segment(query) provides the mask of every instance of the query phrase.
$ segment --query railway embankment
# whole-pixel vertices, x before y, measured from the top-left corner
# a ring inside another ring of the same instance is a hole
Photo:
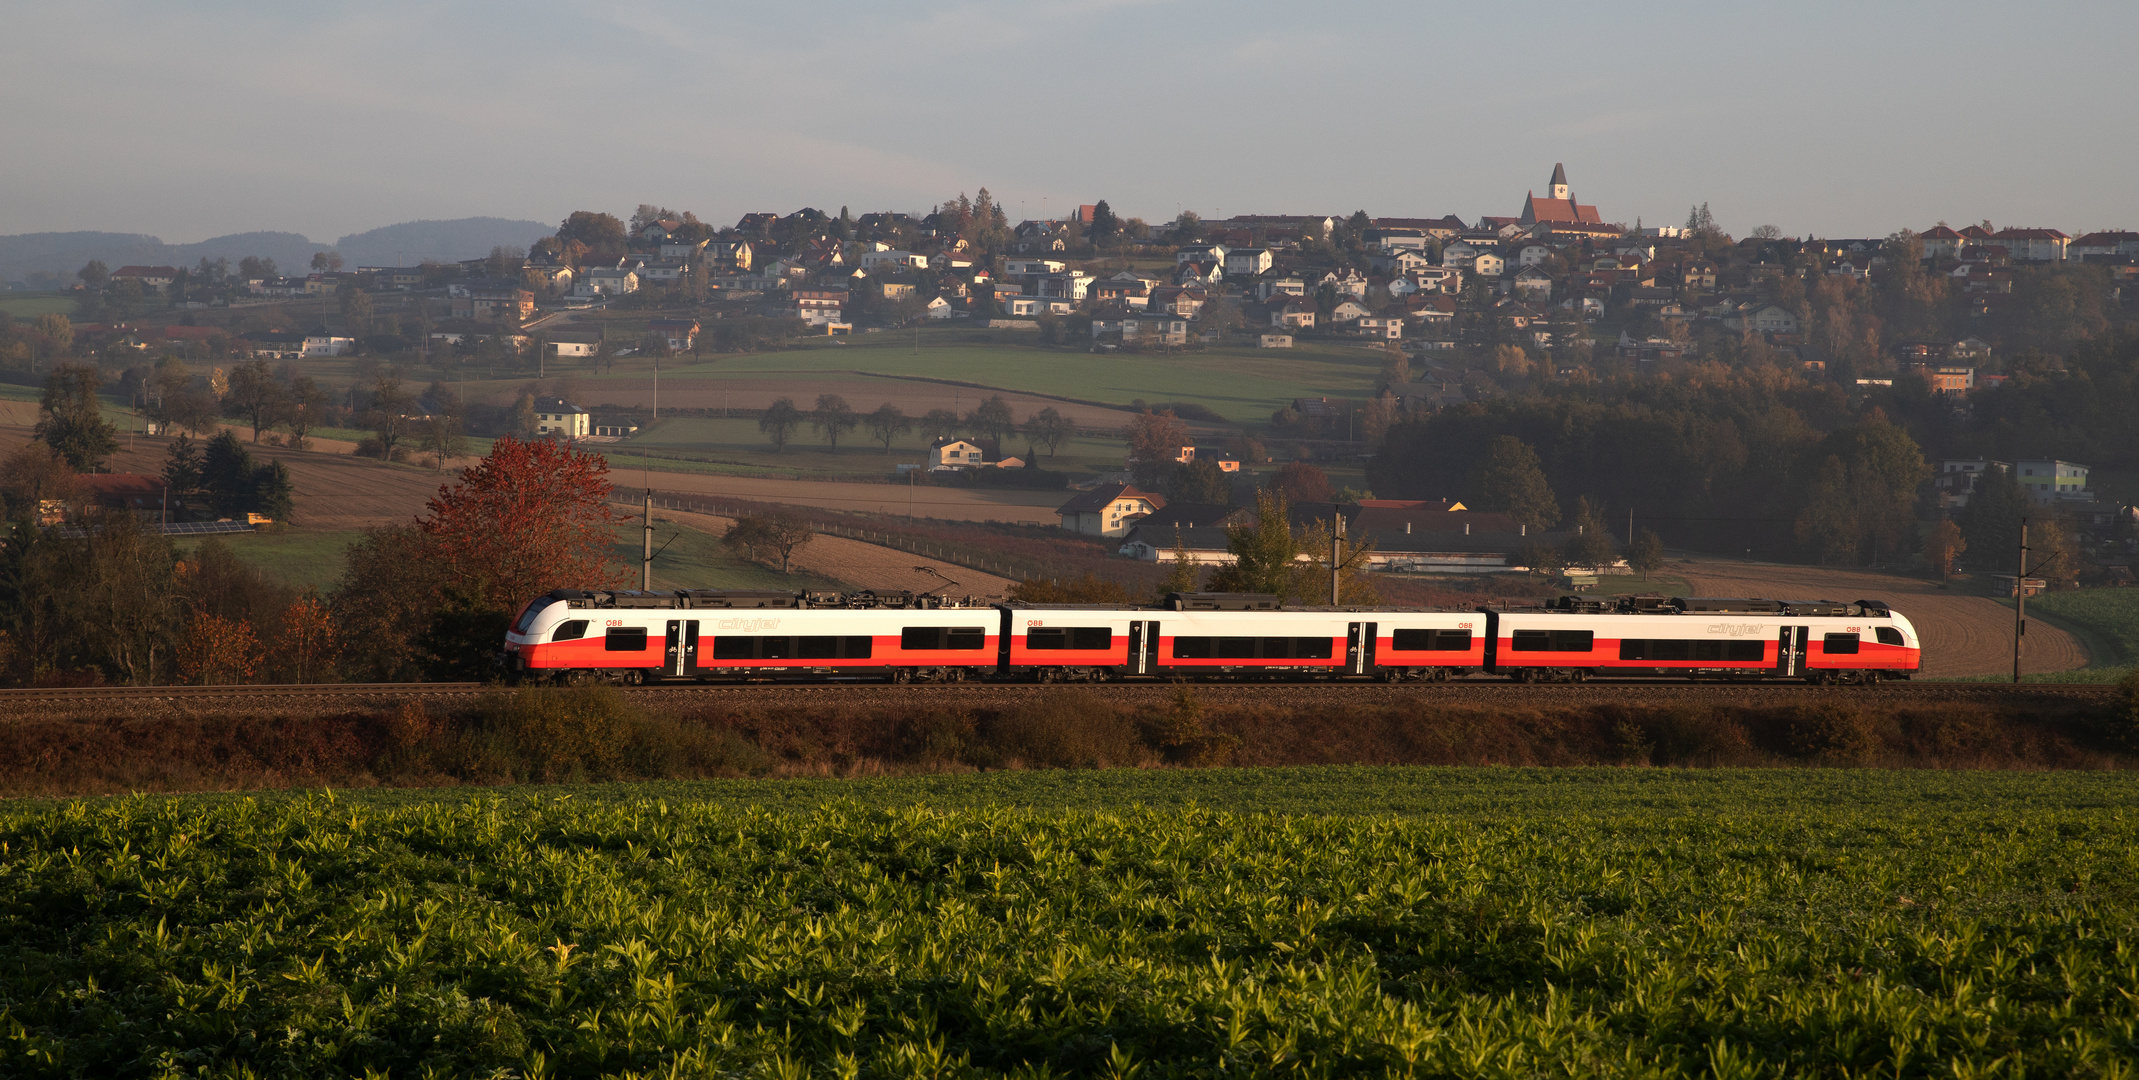
[[[2122,769],[2139,766],[2139,710],[2133,689],[2098,685],[1903,684],[1873,687],[1701,684],[1585,684],[1543,687],[1480,682],[1433,685],[1340,684],[1039,686],[1030,684],[503,690],[474,685],[102,689],[90,692],[5,691],[7,739],[0,739],[0,796],[35,797],[302,787],[434,786],[742,776],[852,776],[995,770],[1359,764],[1386,765],[2016,769]]]

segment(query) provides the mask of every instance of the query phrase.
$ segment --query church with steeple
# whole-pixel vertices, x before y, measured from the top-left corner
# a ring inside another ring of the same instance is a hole
[[[1528,194],[1519,221],[1522,226],[1532,226],[1539,223],[1570,224],[1598,224],[1602,221],[1595,206],[1576,203],[1572,195],[1563,165],[1556,162],[1551,178],[1549,198],[1537,198],[1533,191]]]

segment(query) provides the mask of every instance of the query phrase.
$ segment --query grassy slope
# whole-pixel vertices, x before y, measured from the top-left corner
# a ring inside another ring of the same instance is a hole
[[[653,585],[658,589],[839,590],[842,586],[833,580],[800,573],[785,576],[773,569],[739,558],[722,547],[716,536],[661,519],[656,515],[654,546],[658,553],[653,565]],[[642,525],[637,520],[618,526],[613,558],[633,570],[634,586],[642,554]]]
[[[301,587],[314,587],[326,592],[339,579],[344,567],[344,552],[363,534],[356,530],[319,532],[289,530],[278,532],[227,535],[218,537],[239,559],[272,576]],[[188,537],[178,541],[181,551],[192,551],[202,540]]]

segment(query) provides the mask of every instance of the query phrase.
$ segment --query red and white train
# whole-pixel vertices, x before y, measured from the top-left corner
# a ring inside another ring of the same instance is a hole
[[[1797,602],[1757,599],[1623,597],[1615,600],[1569,597],[1522,609],[1432,610],[1281,606],[1274,596],[1177,592],[1161,607],[960,602],[935,596],[721,591],[601,592],[567,589],[531,601],[509,631],[502,660],[512,678],[580,682],[828,680],[953,681],[981,678],[1051,681],[1157,678],[1438,680],[1481,674],[1531,681],[1577,681],[1595,677],[1683,677],[1866,683],[1910,677],[1920,665],[1920,640],[1910,621],[1878,600]]]

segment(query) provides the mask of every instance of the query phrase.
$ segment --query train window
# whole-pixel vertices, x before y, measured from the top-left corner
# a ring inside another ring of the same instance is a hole
[[[866,636],[849,636],[843,638],[842,657],[849,659],[868,659],[872,657],[873,638]]]
[[[901,648],[908,651],[933,650],[942,648],[943,631],[941,627],[908,627],[903,629],[901,637]]]
[[[1216,639],[1216,657],[1223,659],[1249,659],[1255,657],[1256,639],[1251,637],[1221,637]]]
[[[583,638],[589,625],[588,620],[573,620],[562,623],[553,633],[551,640],[556,641],[578,640]]]
[[[1292,639],[1286,638],[1264,638],[1262,642],[1260,655],[1264,658],[1290,658],[1292,654]]]
[[[1392,648],[1399,651],[1469,651],[1472,639],[1472,632],[1468,630],[1433,629],[1395,630],[1392,642]]]
[[[797,657],[804,659],[832,659],[838,656],[839,638],[832,636],[807,636],[796,639],[798,644]]]
[[[986,629],[978,627],[969,628],[952,628],[946,631],[946,648],[952,650],[980,650],[985,648],[986,638]]]
[[[604,650],[610,652],[638,652],[645,651],[647,647],[647,630],[643,627],[610,627],[606,632]]]
[[[1074,628],[1033,628],[1027,632],[1027,647],[1034,650],[1062,650],[1066,649],[1089,650],[1106,649],[1111,646],[1112,630],[1106,627],[1078,627]]]
[[[1905,644],[1904,639],[1898,628],[1890,627],[1878,627],[1875,631],[1877,641],[1883,645],[1900,646]]]
[[[516,621],[512,632],[524,634],[533,624],[538,614],[556,602],[546,597],[541,597],[529,603]]]
[[[1330,659],[1333,655],[1333,643],[1331,638],[1325,637],[1293,639],[1293,657],[1301,659]]]
[[[1543,630],[1515,630],[1510,651],[1527,652],[1587,652],[1592,650],[1594,635],[1593,631]]]
[[[1177,659],[1208,659],[1212,657],[1212,637],[1177,637],[1172,640],[1172,656]]]
[[[786,637],[767,637],[757,639],[760,644],[759,657],[763,659],[794,659],[794,639]]]
[[[748,637],[721,636],[715,638],[712,655],[715,660],[744,660],[756,658],[755,643],[757,639]]]
[[[1690,640],[1666,639],[1622,639],[1619,648],[1619,659],[1635,661],[1687,661],[1711,663],[1732,662],[1757,662],[1764,659],[1764,645],[1758,641]]]
[[[1860,634],[1835,634],[1831,633],[1824,636],[1823,651],[1829,655],[1852,655],[1860,652]]]

